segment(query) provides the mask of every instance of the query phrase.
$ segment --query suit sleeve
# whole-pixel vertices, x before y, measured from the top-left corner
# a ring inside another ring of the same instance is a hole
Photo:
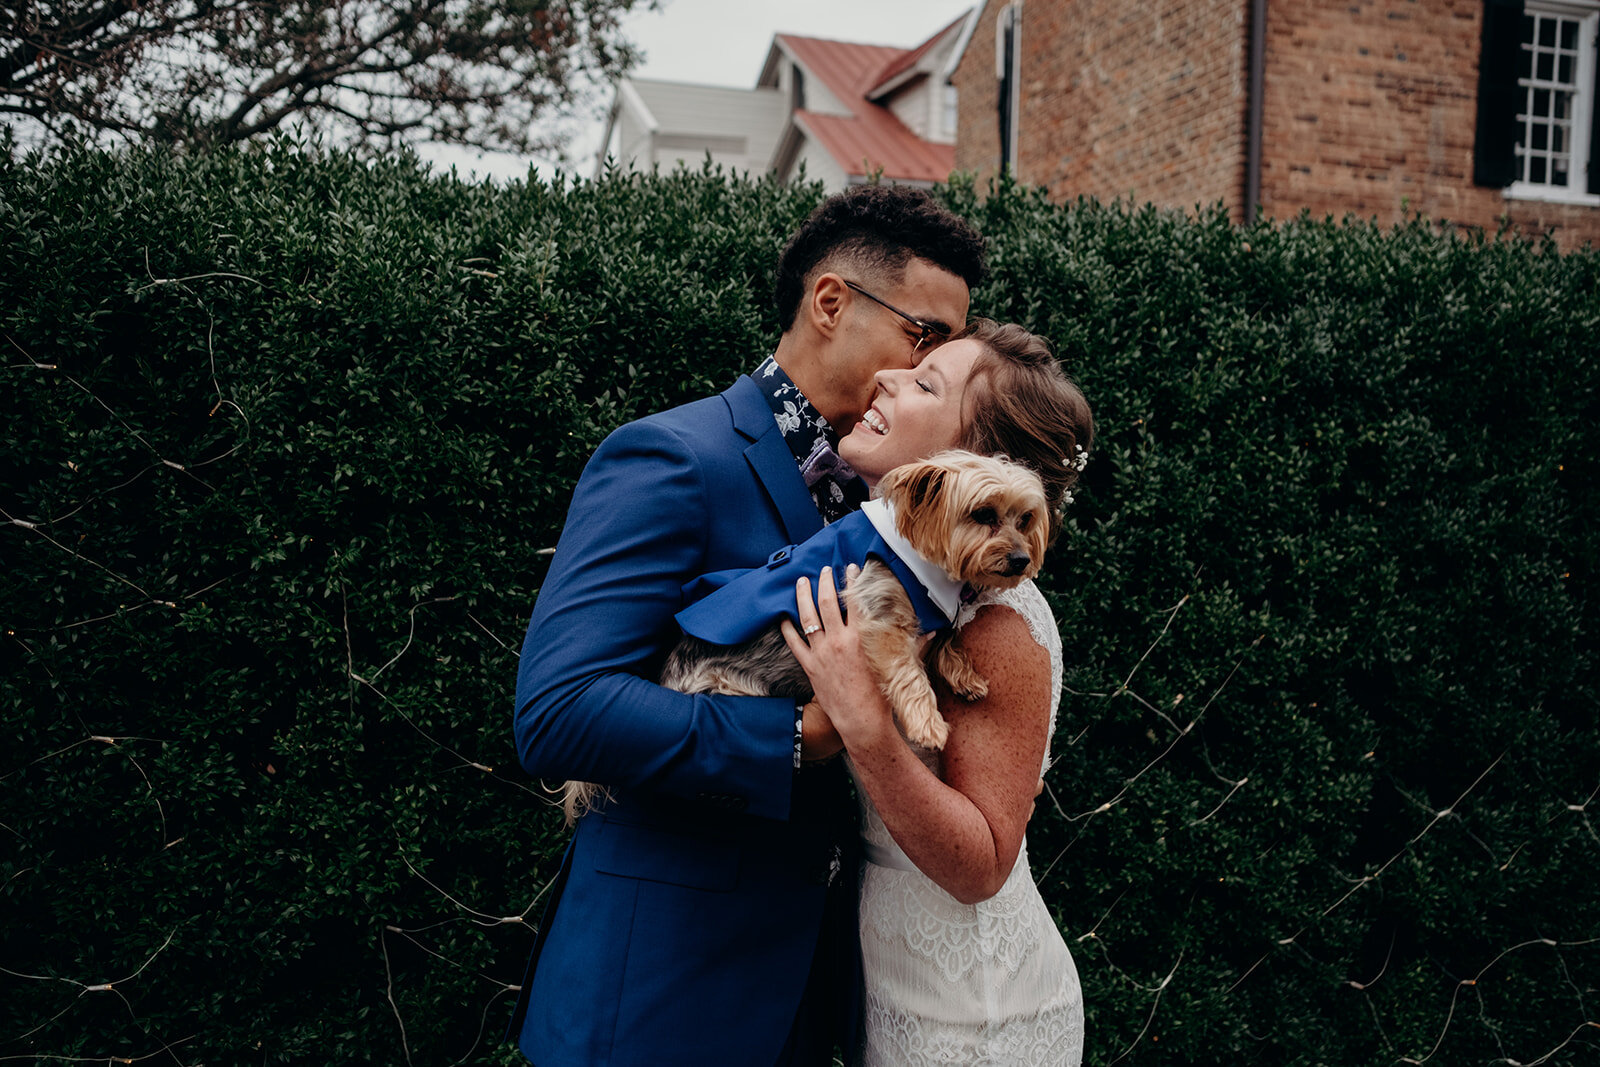
[[[660,687],[654,681],[666,649],[677,640],[682,585],[705,570],[709,521],[738,521],[736,515],[719,516],[696,452],[670,429],[648,421],[619,428],[598,449],[578,483],[562,535],[530,621],[519,664],[514,726],[519,759],[530,774],[552,780],[582,780],[625,789],[647,789],[685,797],[739,798],[748,814],[783,819],[790,813],[796,710],[791,699],[688,695]]]

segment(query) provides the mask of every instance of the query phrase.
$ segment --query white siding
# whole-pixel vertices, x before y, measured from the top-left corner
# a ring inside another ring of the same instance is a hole
[[[905,87],[898,90],[886,103],[890,111],[916,135],[926,140],[942,141],[937,135],[937,128],[934,124],[935,118],[931,113],[930,90],[934,80],[926,76],[918,76]]]
[[[953,144],[955,139],[955,130],[945,126],[945,104],[948,78],[953,71],[970,32],[971,20],[976,16],[976,11],[968,16],[968,23],[948,33],[918,61],[913,68],[890,81],[887,97],[876,97],[877,102],[887,107],[918,137],[934,143]]]
[[[847,184],[848,176],[831,155],[807,137],[797,155],[795,167],[789,176],[791,179],[799,173],[799,167],[804,164],[806,181],[822,180],[826,192],[831,193],[843,190]]]
[[[626,108],[622,108],[614,125],[612,145],[608,146],[608,153],[623,170],[648,169],[653,161],[650,129],[640,121],[638,116]]]
[[[818,77],[807,77],[804,82],[805,90],[805,109],[813,112],[850,118],[854,113],[827,89]]]
[[[632,109],[625,103],[619,110],[616,158],[622,166],[645,170],[654,164],[668,171],[680,163],[694,170],[702,165],[709,151],[712,162],[739,172],[762,173],[767,169],[787,114],[784,98],[772,89],[745,90],[628,78],[625,87],[619,85],[619,99],[625,102],[630,91],[654,119],[654,131],[639,130],[637,115],[628,123]]]

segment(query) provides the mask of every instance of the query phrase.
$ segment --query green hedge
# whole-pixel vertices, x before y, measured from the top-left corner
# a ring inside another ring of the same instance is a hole
[[[0,1057],[200,1063],[514,1063],[497,1041],[565,835],[550,797],[516,767],[508,729],[516,651],[574,480],[591,449],[619,422],[719,388],[773,345],[770,274],[778,249],[821,192],[699,173],[489,188],[430,173],[410,159],[372,163],[280,145],[200,157],[83,154],[0,163],[0,513],[3,716],[14,745],[0,767]],[[1600,841],[1588,803],[1600,785],[1595,657],[1598,256],[1409,224],[1389,233],[1358,221],[1232,226],[1218,210],[1191,217],[955,184],[943,194],[991,238],[995,273],[973,306],[1054,337],[1098,412],[1100,443],[1047,579],[1069,661],[1053,768],[1029,836],[1034,872],[1078,962],[1087,993],[1090,1063],[1590,1062],[1596,1054]]]

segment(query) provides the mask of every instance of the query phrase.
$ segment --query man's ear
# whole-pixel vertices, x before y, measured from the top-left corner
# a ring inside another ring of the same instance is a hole
[[[807,314],[814,329],[826,336],[830,336],[837,331],[842,320],[844,309],[849,300],[849,290],[841,276],[831,271],[820,274],[807,292],[802,310]]]

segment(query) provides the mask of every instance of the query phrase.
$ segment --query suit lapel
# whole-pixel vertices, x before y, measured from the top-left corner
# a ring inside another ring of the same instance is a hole
[[[790,543],[803,541],[822,528],[822,520],[814,502],[799,473],[795,458],[779,431],[771,410],[758,385],[746,374],[740,377],[723,395],[730,407],[735,428],[752,441],[745,450],[745,458],[779,513]]]

